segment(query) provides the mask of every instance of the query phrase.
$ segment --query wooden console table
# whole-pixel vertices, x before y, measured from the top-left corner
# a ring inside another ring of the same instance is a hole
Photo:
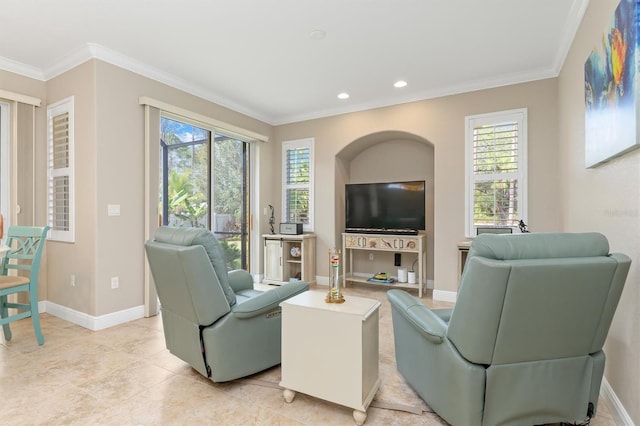
[[[346,287],[346,282],[358,282],[396,288],[417,289],[419,297],[422,298],[423,288],[426,292],[426,236],[423,232],[415,235],[360,234],[351,233],[342,233],[343,245],[343,287]],[[353,250],[380,251],[404,253],[413,253],[417,254],[418,264],[417,279],[415,284],[395,282],[390,284],[371,282],[367,280],[377,271],[370,271],[372,275],[364,277],[358,276],[353,273]]]

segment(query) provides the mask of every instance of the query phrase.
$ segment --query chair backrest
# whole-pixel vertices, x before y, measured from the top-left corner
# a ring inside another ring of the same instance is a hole
[[[154,240],[147,241],[145,245],[148,260],[160,302],[163,309],[201,326],[208,326],[230,311],[229,292],[233,303],[235,303],[235,295],[229,285],[226,269],[219,245],[211,233],[205,229],[164,227],[157,230]],[[220,275],[217,270],[223,271]]]
[[[209,230],[202,228],[161,227],[156,231],[155,238],[156,242],[182,246],[201,246],[203,247],[214,270],[217,278],[224,292],[228,302],[232,307],[236,302],[236,296],[229,284],[228,277],[228,273],[223,251],[216,237]]]
[[[597,233],[568,234],[564,233],[533,233],[529,234],[501,235],[483,234],[478,236],[472,244],[463,275],[457,301],[448,327],[448,337],[464,357],[472,362],[489,365],[590,355],[602,349],[629,270],[630,258],[620,254],[609,254],[609,246],[605,237]]]
[[[32,285],[37,285],[41,259],[41,255],[43,250],[45,240],[50,227],[46,226],[42,227],[22,226],[12,226],[8,228],[6,245],[10,248],[5,254],[1,264],[0,275],[7,275],[9,270],[29,271],[29,275]]]

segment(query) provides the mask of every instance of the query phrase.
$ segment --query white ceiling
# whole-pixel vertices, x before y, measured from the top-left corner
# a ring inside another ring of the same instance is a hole
[[[509,84],[557,76],[589,0],[0,0],[0,68],[43,80],[47,80],[90,58],[98,58],[166,83],[271,124],[285,123]],[[408,87],[397,89],[392,84],[399,79],[407,80]],[[319,40],[312,37],[313,30],[323,30],[327,36]],[[352,96],[347,100],[337,100],[337,94],[344,91]]]

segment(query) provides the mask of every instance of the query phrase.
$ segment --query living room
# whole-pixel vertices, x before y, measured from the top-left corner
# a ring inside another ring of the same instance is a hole
[[[46,106],[73,95],[75,100],[76,176],[76,243],[48,243],[40,292],[47,311],[95,330],[143,316],[146,265],[142,243],[149,234],[154,215],[147,215],[149,199],[145,186],[145,132],[149,116],[139,99],[144,96],[266,137],[268,141],[255,143],[258,164],[254,204],[259,207],[253,221],[257,234],[268,233],[268,218],[261,209],[268,205],[281,206],[281,143],[311,137],[315,142],[315,207],[315,224],[318,282],[328,277],[327,250],[340,244],[343,227],[342,186],[353,180],[404,180],[419,177],[427,181],[432,213],[427,213],[427,279],[433,283],[433,299],[454,302],[458,284],[457,245],[464,237],[465,148],[464,119],[469,115],[523,108],[528,108],[528,223],[532,232],[566,232],[599,231],[608,237],[612,250],[625,253],[634,261],[606,344],[607,362],[603,391],[624,422],[640,424],[638,355],[640,350],[638,327],[640,236],[639,206],[640,152],[636,150],[593,169],[584,167],[584,63],[618,3],[616,0],[590,2],[559,74],[555,77],[284,124],[270,124],[127,69],[111,52],[92,46],[82,62],[46,81],[15,70],[0,69],[0,88],[9,101],[41,100],[40,108],[19,107],[16,115],[34,118],[20,131],[16,197],[22,213],[13,217],[15,224],[43,223],[46,219],[46,139]],[[107,216],[107,205],[119,204],[122,210],[119,217]],[[258,236],[254,268],[261,272],[263,267]],[[110,276],[120,276],[120,286],[115,292],[110,285]],[[419,163],[433,164],[427,176]],[[365,173],[364,162],[377,163]],[[71,274],[76,277],[75,287],[68,284]],[[404,148],[393,149],[395,142]]]

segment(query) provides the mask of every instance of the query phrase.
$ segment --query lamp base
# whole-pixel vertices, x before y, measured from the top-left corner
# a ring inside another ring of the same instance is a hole
[[[325,299],[326,304],[327,303],[334,303],[338,304],[343,303],[346,301],[341,293],[335,294],[330,291],[327,295]]]

